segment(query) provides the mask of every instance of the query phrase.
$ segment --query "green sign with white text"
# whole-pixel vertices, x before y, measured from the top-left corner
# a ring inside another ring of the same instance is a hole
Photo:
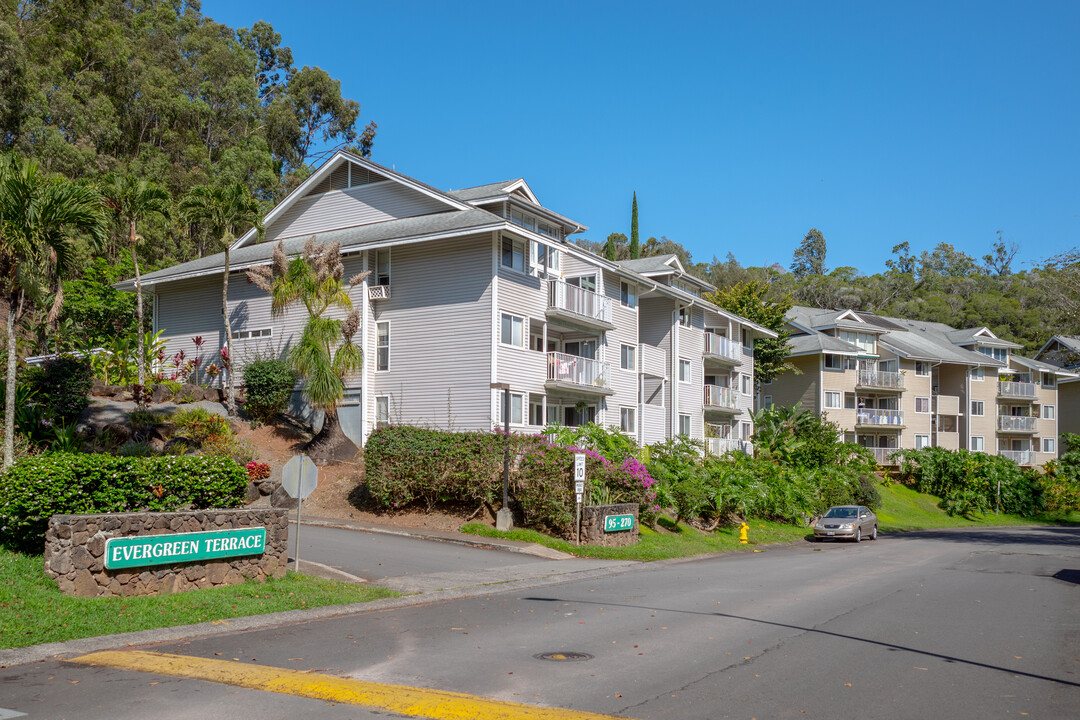
[[[229,530],[111,538],[106,541],[105,569],[119,569],[229,558],[263,553],[265,549],[266,527],[254,527]]]
[[[624,514],[622,515],[615,515],[605,516],[604,521],[604,532],[614,532],[628,530],[632,530],[634,526],[634,518],[633,514]]]

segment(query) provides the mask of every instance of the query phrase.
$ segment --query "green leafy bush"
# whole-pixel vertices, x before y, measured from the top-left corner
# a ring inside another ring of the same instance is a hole
[[[931,494],[942,498],[942,506],[948,513],[969,516],[975,512],[983,512],[995,506],[1000,485],[1000,511],[1030,517],[1046,507],[1035,471],[1022,468],[1008,458],[963,450],[952,451],[934,447],[917,450],[903,450],[898,453],[901,480],[919,492]]]
[[[243,379],[246,396],[245,409],[249,416],[258,423],[264,423],[276,414],[283,412],[287,408],[295,383],[295,376],[287,363],[280,359],[258,359],[248,364],[244,370]]]
[[[173,415],[172,421],[177,427],[178,434],[191,440],[200,445],[217,438],[226,438],[231,437],[232,433],[226,419],[201,407],[194,407],[180,410]]]
[[[88,397],[92,384],[93,376],[90,364],[86,359],[69,356],[63,356],[47,361],[44,365],[40,383],[40,394],[45,405],[59,418],[65,420],[74,420],[88,404]]]
[[[186,506],[197,508],[237,507],[243,504],[247,479],[245,468],[225,457],[117,457],[101,455],[55,453],[25,458],[0,476],[0,542],[19,550],[40,552],[49,517],[55,514],[76,514],[139,511],[174,511]]]

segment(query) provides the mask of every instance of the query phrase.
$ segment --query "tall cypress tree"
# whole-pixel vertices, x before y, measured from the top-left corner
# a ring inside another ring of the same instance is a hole
[[[629,249],[630,259],[636,259],[640,257],[640,245],[638,225],[638,208],[635,191],[633,195],[632,215],[631,226],[631,233]]]

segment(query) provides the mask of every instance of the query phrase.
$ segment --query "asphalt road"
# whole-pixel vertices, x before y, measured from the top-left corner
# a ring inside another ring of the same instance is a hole
[[[603,578],[523,589],[516,583],[509,592],[157,646],[145,649],[241,664],[312,671],[319,674],[466,693],[489,698],[643,719],[650,718],[1076,718],[1080,703],[1080,529],[1042,528],[919,533],[852,545],[810,545],[631,568]],[[388,713],[169,675],[50,661],[0,670],[0,706],[43,718],[237,717],[247,713],[269,718],[386,717]],[[593,658],[578,662],[549,662],[534,656],[549,651],[586,653]]]

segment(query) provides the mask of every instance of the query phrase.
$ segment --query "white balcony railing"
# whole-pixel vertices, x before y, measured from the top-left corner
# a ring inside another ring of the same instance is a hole
[[[1011,451],[1013,450],[1000,450],[999,455],[1015,462],[1019,465],[1025,466],[1030,465],[1034,465],[1034,453],[1029,450]]]
[[[896,460],[891,459],[891,455],[898,452],[899,448],[889,448],[867,447],[866,450],[870,451],[873,455],[877,464],[883,466],[895,465],[897,464]]]
[[[1035,399],[1037,387],[1034,383],[1023,382],[998,382],[998,392],[999,396],[1012,398]]]
[[[730,452],[741,452],[745,454],[751,454],[752,450],[751,442],[738,439],[726,438],[706,438],[705,441],[708,454],[718,457],[722,456]]]
[[[707,408],[712,407],[718,407],[733,410],[738,410],[739,393],[731,388],[727,387],[711,385],[704,385],[704,404]]]
[[[1007,432],[1035,432],[1037,428],[1037,424],[1038,418],[1031,416],[1013,416],[1003,415],[998,417],[997,430]]]
[[[612,304],[610,299],[602,295],[567,283],[561,280],[550,280],[549,285],[549,307],[555,309],[564,311],[591,320],[609,324],[612,323]]]
[[[590,387],[610,389],[610,366],[606,363],[586,358],[558,352],[548,352],[547,356],[548,364],[548,380]]]
[[[860,409],[857,413],[857,417],[856,424],[861,425],[888,426],[899,426],[904,424],[904,415],[903,411],[884,409]]]
[[[722,357],[737,363],[741,358],[741,344],[732,342],[730,339],[707,331],[704,335],[705,340],[704,353],[708,355]]]
[[[860,386],[881,388],[888,389],[904,389],[904,375],[900,373],[865,370],[858,370],[857,385]]]

